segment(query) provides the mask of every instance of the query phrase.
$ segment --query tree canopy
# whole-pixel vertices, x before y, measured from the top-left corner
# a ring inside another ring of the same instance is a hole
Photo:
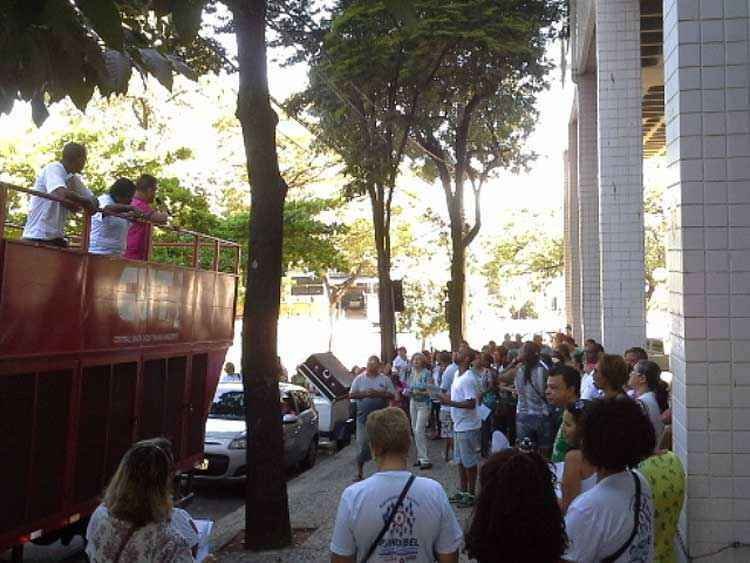
[[[39,125],[48,117],[47,105],[68,97],[81,110],[85,109],[97,88],[103,96],[126,93],[134,70],[143,76],[152,75],[167,88],[171,90],[174,72],[195,79],[198,75],[219,69],[225,58],[224,49],[218,42],[198,35],[206,0],[31,0],[9,0],[0,5],[0,50],[4,55],[0,61],[0,113],[10,112],[16,100],[31,101],[35,123]]]

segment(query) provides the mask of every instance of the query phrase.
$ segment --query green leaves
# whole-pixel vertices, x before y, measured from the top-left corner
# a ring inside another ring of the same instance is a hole
[[[120,14],[116,5],[113,0],[76,0],[76,5],[79,9],[90,22],[93,28],[96,32],[109,47],[119,50],[123,49],[124,36]]]

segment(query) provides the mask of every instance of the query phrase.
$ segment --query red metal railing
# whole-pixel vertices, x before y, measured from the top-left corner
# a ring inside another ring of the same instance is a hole
[[[221,262],[220,258],[222,249],[233,249],[232,273],[239,274],[241,258],[241,246],[237,243],[190,230],[167,225],[162,225],[143,219],[133,219],[123,214],[105,211],[99,211],[105,215],[123,218],[133,222],[139,222],[149,224],[147,235],[147,261],[151,260],[153,248],[192,248],[191,267],[200,270],[200,249],[208,247],[213,249],[211,266],[212,271],[219,271]],[[60,203],[71,204],[65,200],[49,194],[17,186],[4,182],[0,182],[0,239],[5,238],[5,227],[20,230],[24,226],[8,223],[7,217],[8,193],[13,191],[39,197]],[[91,230],[91,220],[92,214],[80,209],[75,212],[83,212],[83,225],[80,237],[70,237],[78,243],[71,250],[86,253],[89,249]],[[180,235],[192,237],[192,242],[153,242],[152,237],[154,227]]]

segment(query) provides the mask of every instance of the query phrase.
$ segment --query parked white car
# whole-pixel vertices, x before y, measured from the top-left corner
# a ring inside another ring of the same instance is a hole
[[[207,467],[196,471],[195,477],[200,480],[240,481],[246,478],[246,455],[247,439],[245,423],[245,407],[242,383],[220,383],[213,401],[206,425],[204,445],[205,456],[208,462]],[[312,467],[316,461],[319,437],[318,424],[318,415],[309,392],[301,387],[285,383],[279,383],[279,392],[282,405],[285,457],[285,465],[289,467],[299,465],[305,468]]]

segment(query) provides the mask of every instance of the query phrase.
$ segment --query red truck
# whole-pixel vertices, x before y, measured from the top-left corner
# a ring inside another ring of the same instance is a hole
[[[184,250],[188,256],[188,266],[88,254],[90,216],[84,215],[82,232],[76,244],[65,250],[22,241],[12,235],[19,226],[6,222],[9,193],[13,191],[55,199],[47,195],[0,182],[0,552],[12,546],[18,558],[25,542],[53,538],[82,527],[126,450],[137,440],[164,435],[173,442],[178,469],[189,471],[202,460],[205,422],[227,350],[233,340],[240,253],[238,244],[188,231],[161,227],[172,231],[172,241],[163,245]],[[149,256],[162,244],[149,238]],[[213,253],[205,267],[205,251]]]

